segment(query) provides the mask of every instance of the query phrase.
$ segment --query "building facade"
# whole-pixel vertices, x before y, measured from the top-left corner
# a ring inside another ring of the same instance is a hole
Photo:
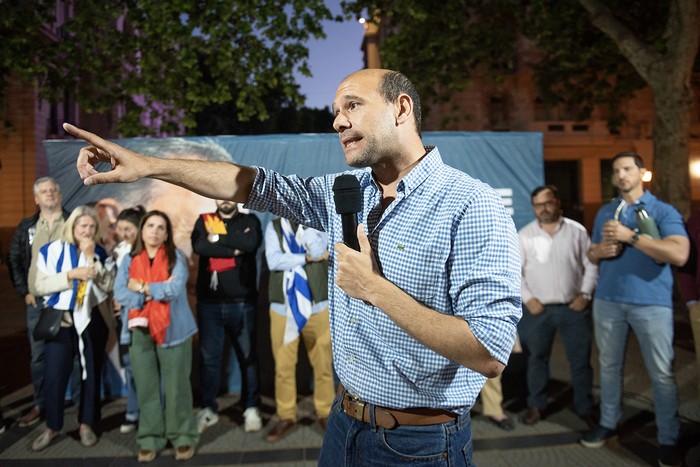
[[[423,102],[429,109],[423,120],[423,129],[437,131],[534,131],[543,133],[543,148],[546,182],[557,185],[562,195],[562,204],[566,215],[580,221],[590,230],[599,206],[616,196],[611,181],[612,170],[610,160],[618,152],[633,150],[641,155],[650,170],[653,166],[653,146],[652,135],[654,116],[654,106],[650,87],[642,89],[623,105],[627,120],[618,134],[612,134],[607,128],[605,116],[598,109],[585,121],[575,121],[574,113],[564,108],[548,107],[539,100],[533,78],[531,64],[536,62],[539,53],[524,40],[519,45],[518,70],[504,83],[497,84],[488,79],[471,76],[473,84],[463,91],[454,94],[448,103]],[[700,73],[693,77],[695,101],[692,120],[689,161],[691,176],[692,208],[700,208]],[[381,68],[379,49],[386,30],[368,21],[365,25],[365,39],[363,46],[366,68]]]

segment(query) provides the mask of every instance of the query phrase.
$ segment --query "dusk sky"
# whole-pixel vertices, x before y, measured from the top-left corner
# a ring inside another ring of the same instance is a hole
[[[351,73],[363,68],[363,58],[361,48],[364,31],[363,27],[357,20],[340,23],[329,21],[322,23],[327,37],[323,40],[314,40],[309,43],[309,66],[314,78],[298,76],[297,80],[300,86],[301,93],[306,96],[306,106],[312,108],[330,107],[335,95],[336,89],[342,79]],[[340,0],[325,0],[333,15],[341,13]]]

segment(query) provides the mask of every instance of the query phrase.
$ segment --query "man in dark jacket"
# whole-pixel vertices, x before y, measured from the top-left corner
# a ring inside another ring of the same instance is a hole
[[[222,356],[225,334],[229,335],[234,346],[240,364],[242,379],[242,403],[244,407],[244,428],[246,432],[259,431],[262,427],[258,406],[260,401],[255,333],[257,286],[256,252],[262,241],[261,224],[256,216],[239,212],[236,203],[228,200],[216,200],[217,212],[200,215],[191,234],[193,251],[200,256],[197,283],[197,309],[201,362],[200,369],[201,409],[197,414],[197,425],[200,433],[218,422],[216,397],[219,391]]]
[[[33,338],[33,330],[37,323],[43,306],[43,298],[37,295],[35,287],[36,269],[36,259],[40,246],[60,238],[64,222],[69,213],[62,209],[62,197],[60,187],[52,177],[43,177],[36,180],[33,186],[33,191],[38,212],[20,222],[12,238],[8,255],[8,260],[11,279],[18,294],[23,297],[26,305],[28,331],[31,350],[31,362],[30,366],[32,381],[34,388],[34,407],[19,419],[19,427],[32,425],[40,420],[43,407],[44,353],[44,341],[38,341]]]

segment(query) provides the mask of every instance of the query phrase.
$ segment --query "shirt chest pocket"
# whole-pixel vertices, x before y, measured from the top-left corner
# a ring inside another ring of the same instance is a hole
[[[442,288],[440,284],[445,281],[447,251],[433,243],[406,245],[399,243],[390,249],[382,260],[382,268],[386,277],[392,282],[418,301],[426,303],[436,296]]]

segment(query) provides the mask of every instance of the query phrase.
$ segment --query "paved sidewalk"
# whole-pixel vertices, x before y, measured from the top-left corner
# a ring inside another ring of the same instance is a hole
[[[552,358],[551,393],[550,409],[545,419],[532,428],[517,422],[514,431],[504,432],[479,413],[479,404],[472,413],[476,465],[492,467],[511,466],[656,466],[657,446],[650,383],[643,366],[636,342],[632,337],[627,355],[625,377],[624,416],[618,439],[599,449],[586,449],[578,444],[579,435],[586,427],[572,411],[570,379],[561,343],[557,340]],[[75,407],[66,408],[65,431],[50,447],[38,454],[31,451],[30,444],[44,427],[43,423],[20,429],[15,421],[31,404],[32,389],[29,383],[28,352],[23,305],[10,286],[5,263],[0,266],[0,303],[4,304],[0,316],[0,360],[2,364],[0,393],[7,431],[0,436],[0,466],[137,466],[135,434],[119,434],[125,404],[123,399],[104,402],[102,420],[96,428],[100,439],[95,447],[85,448],[79,443]],[[224,396],[220,399],[221,421],[203,434],[195,456],[188,462],[175,462],[173,449],[163,451],[151,465],[282,466],[315,466],[322,440],[322,430],[312,414],[312,403],[308,395],[300,403],[300,424],[288,437],[275,444],[265,443],[264,436],[274,412],[271,394],[264,394],[262,410],[266,425],[261,433],[245,433],[242,428],[242,410],[236,404],[237,396]],[[694,400],[697,376],[686,315],[677,312],[676,363],[675,368],[680,390],[682,425],[681,447],[687,466],[700,466],[700,405]],[[505,406],[514,418],[524,409],[522,358],[515,356],[504,379]],[[592,358],[595,368],[598,357],[595,353]]]

